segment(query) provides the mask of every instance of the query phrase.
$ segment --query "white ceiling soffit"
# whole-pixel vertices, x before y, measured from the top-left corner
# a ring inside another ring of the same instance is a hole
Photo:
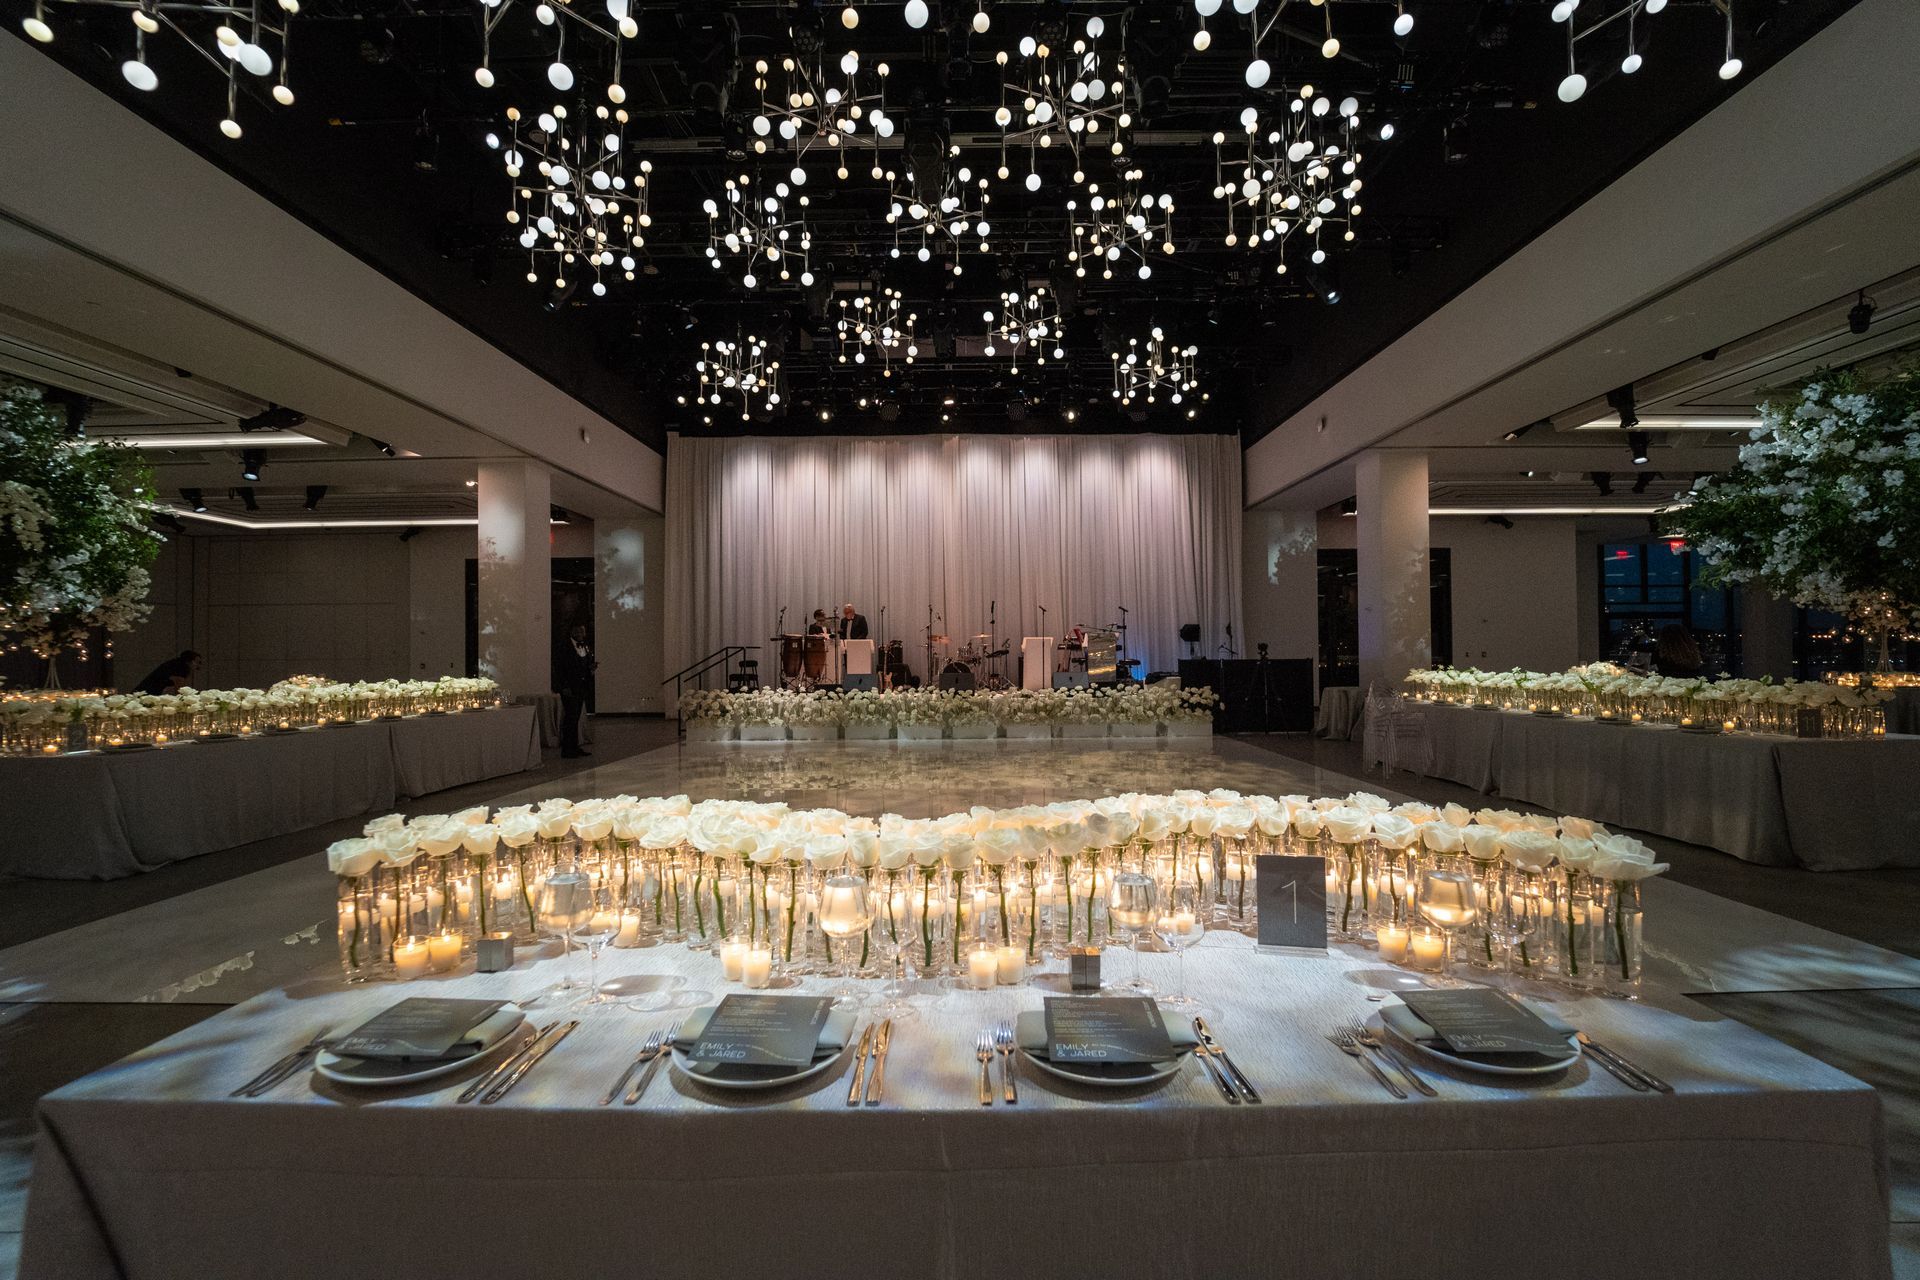
[[[1245,471],[1247,503],[1309,506],[1319,473],[1348,472],[1330,487],[1351,489],[1351,459],[1366,448],[1489,444],[1514,425],[1531,422],[1920,263],[1920,131],[1915,131],[1911,68],[1920,53],[1920,5],[1908,0],[1865,0],[1251,447]],[[1607,109],[1603,101],[1566,109]]]
[[[32,49],[14,39],[0,41],[0,79],[9,122],[0,133],[0,172],[34,178],[0,183],[0,299],[31,317],[198,374],[423,455],[524,453],[581,482],[609,514],[661,509],[665,461],[659,454]]]

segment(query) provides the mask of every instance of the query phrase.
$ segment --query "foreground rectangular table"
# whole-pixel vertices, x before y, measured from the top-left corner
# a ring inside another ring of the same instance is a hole
[[[1188,956],[1188,975],[1218,1034],[1267,1102],[1228,1107],[1195,1062],[1160,1091],[1113,1093],[1048,1081],[1023,1065],[1018,1107],[977,1105],[972,1036],[1048,995],[1034,986],[980,993],[930,987],[919,1016],[897,1024],[883,1106],[846,1108],[848,1067],[768,1095],[718,1094],[662,1070],[636,1109],[594,1105],[648,1032],[727,992],[716,959],[675,946],[605,953],[601,978],[671,1009],[591,1014],[501,1105],[453,1105],[468,1075],[400,1094],[355,1091],[302,1077],[255,1101],[225,1095],[322,1026],[345,1030],[404,994],[531,996],[558,976],[557,958],[507,972],[347,990],[323,985],[254,999],[43,1099],[21,1272],[25,1280],[231,1276],[928,1276],[1487,1276],[1759,1278],[1888,1277],[1888,1186],[1879,1099],[1869,1087],[1758,1033],[1677,999],[1661,1007],[1567,998],[1560,1012],[1675,1084],[1674,1097],[1635,1093],[1583,1060],[1561,1076],[1504,1087],[1428,1069],[1440,1097],[1396,1102],[1323,1037],[1337,1023],[1369,1014],[1368,992],[1411,978],[1356,949],[1321,958],[1259,955],[1238,935],[1214,934]],[[1172,956],[1143,956],[1153,981],[1173,981]],[[574,1015],[534,1008],[535,1022]]]
[[[122,754],[99,752],[49,758],[0,758],[0,874],[57,879],[112,879],[148,871],[168,863],[390,807],[396,800],[534,767],[541,762],[534,708],[524,706],[333,727],[212,742],[185,742]]]
[[[1429,703],[1417,705],[1427,724],[1428,773],[1513,800],[1711,847],[1751,862],[1826,870],[1920,865],[1920,846],[1898,834],[1912,806],[1907,780],[1920,775],[1920,738],[1890,737],[1877,740],[1801,739],[1770,735],[1685,733],[1671,726],[1602,725],[1580,717],[1557,718]]]

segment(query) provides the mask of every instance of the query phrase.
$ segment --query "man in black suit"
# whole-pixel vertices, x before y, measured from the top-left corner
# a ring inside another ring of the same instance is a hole
[[[865,616],[857,612],[853,604],[847,603],[843,607],[837,633],[838,638],[842,640],[851,640],[868,639],[870,635],[868,622]]]
[[[588,641],[587,628],[584,623],[576,623],[569,630],[567,640],[560,645],[554,660],[555,686],[562,703],[561,748],[563,758],[577,758],[591,755],[580,744],[579,733],[581,716],[592,689],[593,673],[598,666]]]

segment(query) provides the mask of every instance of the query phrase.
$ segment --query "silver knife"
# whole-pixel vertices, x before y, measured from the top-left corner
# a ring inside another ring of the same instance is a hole
[[[1203,1017],[1196,1016],[1193,1021],[1195,1032],[1211,1054],[1218,1057],[1232,1077],[1247,1102],[1259,1104],[1261,1099],[1247,1078],[1213,1036]]]
[[[664,1042],[664,1032],[656,1031],[649,1034],[636,1058],[625,1068],[615,1083],[600,1099],[599,1106],[609,1106],[618,1097],[636,1070],[654,1059],[661,1050]]]
[[[1651,1072],[1626,1059],[1615,1051],[1594,1041],[1584,1031],[1575,1033],[1581,1045],[1641,1082],[1646,1087],[1668,1095],[1674,1092],[1673,1086]]]
[[[870,1022],[864,1029],[859,1040],[856,1054],[855,1067],[847,1096],[846,1105],[850,1107],[860,1104],[867,1059],[874,1040],[875,1024]]]
[[[469,1085],[456,1099],[456,1103],[469,1102],[489,1088],[538,1045],[557,1027],[558,1023],[551,1023],[537,1031],[533,1038],[516,1051],[507,1055],[500,1063]]]
[[[315,1033],[307,1043],[284,1056],[245,1084],[231,1093],[229,1097],[254,1096],[273,1087],[292,1074],[307,1057],[317,1053],[329,1033],[328,1028]]]
[[[1201,1041],[1195,1045],[1196,1056],[1201,1061],[1206,1072],[1220,1090],[1226,1101],[1231,1104],[1237,1104],[1242,1100],[1230,1083],[1223,1069],[1214,1062],[1205,1041]]]
[[[556,1034],[529,1052],[507,1078],[489,1090],[481,1098],[482,1104],[490,1105],[505,1096],[527,1073],[532,1067],[571,1033],[579,1024],[578,1020],[572,1020],[560,1027]]]
[[[874,1052],[874,1067],[868,1083],[865,1101],[866,1105],[878,1105],[883,1097],[885,1071],[889,1053],[893,1022],[890,1018],[881,1023]]]

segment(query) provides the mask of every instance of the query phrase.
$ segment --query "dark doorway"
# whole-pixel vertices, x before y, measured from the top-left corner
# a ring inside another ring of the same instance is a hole
[[[592,557],[556,557],[551,560],[550,638],[549,651],[556,649],[574,623],[586,624],[590,645],[593,639],[595,587],[595,564]],[[465,561],[465,670],[470,677],[478,674],[479,643],[478,632],[478,560],[470,558]]]
[[[1357,550],[1351,549],[1320,549],[1317,559],[1318,578],[1319,668],[1320,687],[1358,686],[1358,589]],[[1445,665],[1452,663],[1450,548],[1432,547],[1429,553],[1431,594],[1430,598],[1431,648],[1433,663]]]

